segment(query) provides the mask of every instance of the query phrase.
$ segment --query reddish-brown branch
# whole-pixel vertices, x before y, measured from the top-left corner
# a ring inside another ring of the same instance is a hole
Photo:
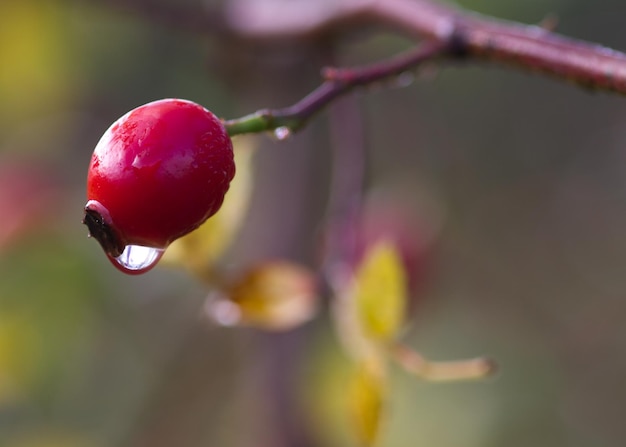
[[[453,44],[470,60],[491,61],[546,74],[590,88],[626,94],[626,54],[603,46],[566,37],[552,32],[544,27],[517,23],[484,16],[435,0],[319,0],[307,2],[286,2],[278,0],[229,0],[224,10],[203,11],[174,7],[149,0],[132,0],[123,6],[158,20],[189,30],[210,33],[220,32],[243,39],[272,42],[278,40],[306,40],[324,38],[330,34],[361,28],[365,25],[383,26],[394,31],[447,46]]]
[[[528,70],[541,72],[591,88],[626,93],[626,54],[599,46],[567,38],[535,28],[528,27],[524,30],[518,30],[516,26],[509,30],[493,29],[483,22],[483,26],[477,26],[461,31],[470,54],[476,57],[518,66]]]
[[[592,88],[622,93],[626,93],[626,54],[598,45],[562,36],[539,26],[530,26],[483,16],[433,0],[339,0],[331,2],[319,0],[316,14],[309,11],[300,15],[297,8],[284,9],[284,2],[264,2],[264,8],[281,7],[281,14],[277,15],[266,12],[262,15],[254,15],[255,7],[243,15],[230,14],[230,27],[242,36],[257,39],[311,38],[340,28],[349,29],[361,26],[365,23],[385,26],[395,31],[447,45],[453,43],[465,51],[468,59],[495,61],[527,70],[540,72]],[[236,0],[240,12],[245,4],[251,4],[258,0]]]
[[[538,71],[594,88],[626,93],[626,54],[598,45],[562,36],[539,26],[531,26],[484,17],[461,10],[433,3],[429,0],[393,0],[389,2],[377,2],[372,13],[398,25],[402,25],[404,29],[437,41],[446,41],[453,39],[466,50],[469,58],[484,59],[500,62],[533,71]]]

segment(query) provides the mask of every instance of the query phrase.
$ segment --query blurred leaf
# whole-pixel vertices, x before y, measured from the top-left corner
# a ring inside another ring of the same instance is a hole
[[[16,400],[23,398],[24,390],[29,386],[41,357],[41,343],[34,327],[25,315],[20,315],[16,312],[2,312],[0,319],[0,406],[11,405]]]
[[[393,339],[403,324],[407,297],[407,279],[401,259],[395,247],[389,242],[382,240],[371,247],[362,263],[356,272],[354,288],[354,298],[356,305],[357,317],[362,327],[364,335],[380,341],[389,341]]]
[[[3,158],[0,162],[0,217],[0,252],[5,249],[9,244],[17,242],[31,231],[45,227],[53,221],[62,201],[60,187],[52,174],[42,167],[30,162]]]
[[[288,262],[275,261],[263,264],[250,270],[232,284],[226,287],[224,295],[217,298],[209,298],[207,305],[211,317],[221,324],[228,325],[244,325],[273,330],[286,330],[297,326],[309,320],[315,315],[317,306],[317,290],[316,279],[313,273],[307,269]]]
[[[75,64],[71,62],[71,52],[68,48],[70,43],[65,34],[65,28],[61,19],[60,8],[51,2],[31,0],[0,2],[0,58],[3,62],[0,71],[0,98],[2,96],[3,124],[10,120],[18,119],[47,107],[54,106],[57,110],[60,102],[69,97],[70,88],[76,88],[69,73]]]
[[[253,179],[253,158],[256,139],[247,137],[237,137],[235,144],[235,154],[236,174],[231,184],[223,205],[219,212],[208,220],[196,230],[182,238],[175,241],[169,246],[161,261],[166,264],[182,266],[201,278],[210,278],[210,271],[212,266],[229,246],[244,220],[251,194]]]
[[[360,320],[357,315],[356,306],[353,293],[354,291],[353,283],[337,291],[334,301],[333,302],[332,311],[338,337],[346,352],[355,360],[360,361],[373,355],[377,355],[380,350],[380,345],[365,334]]]
[[[17,387],[15,391],[43,402],[56,398],[55,392],[70,383],[73,369],[88,353],[86,349],[93,333],[96,316],[95,307],[103,295],[102,289],[95,279],[92,267],[60,237],[57,232],[34,233],[28,238],[0,253],[0,362],[0,375],[7,384]]]
[[[379,357],[373,357],[358,364],[357,368],[349,383],[348,396],[349,410],[354,426],[355,433],[363,446],[370,446],[374,444],[380,431],[381,420],[384,415],[384,405],[387,395],[387,377],[385,373],[383,360]]]
[[[37,430],[9,441],[8,446],[11,447],[94,447],[100,445],[93,440],[87,438],[80,434],[66,431],[47,429],[45,430]]]

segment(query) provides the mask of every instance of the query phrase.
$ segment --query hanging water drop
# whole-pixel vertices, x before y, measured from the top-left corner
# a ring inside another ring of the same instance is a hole
[[[279,127],[274,130],[274,134],[275,138],[281,141],[285,140],[290,137],[292,132],[290,128],[286,126],[282,126],[280,127]]]
[[[161,258],[164,252],[164,249],[135,245],[127,245],[121,255],[117,257],[110,257],[110,259],[115,266],[124,273],[131,274],[141,274],[146,272],[155,266]]]
[[[410,86],[415,80],[415,75],[413,72],[407,71],[402,73],[397,76],[396,77],[393,82],[393,86],[397,87],[398,88],[404,88]]]

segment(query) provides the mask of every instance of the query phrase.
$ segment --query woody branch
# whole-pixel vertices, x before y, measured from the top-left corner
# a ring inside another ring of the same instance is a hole
[[[282,0],[230,0],[223,11],[198,11],[170,5],[155,4],[150,0],[135,0],[119,4],[126,9],[131,9],[154,20],[192,32],[211,34],[247,41],[272,43],[279,40],[304,41],[317,40],[367,26],[374,26],[405,34],[421,41],[421,46],[407,55],[379,62],[375,67],[358,67],[347,69],[326,69],[324,82],[314,91],[297,103],[284,109],[262,110],[243,118],[226,122],[232,134],[270,130],[283,126],[296,130],[303,126],[308,118],[336,98],[358,86],[363,86],[397,74],[399,70],[410,70],[431,59],[439,61],[461,59],[468,63],[489,61],[544,74],[591,89],[626,94],[626,53],[596,44],[563,36],[554,32],[546,26],[523,24],[480,15],[437,0],[327,0],[286,2]]]

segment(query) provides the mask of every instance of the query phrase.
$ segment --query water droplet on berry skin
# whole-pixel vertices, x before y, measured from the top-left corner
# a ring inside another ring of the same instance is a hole
[[[281,141],[285,140],[291,136],[292,132],[290,128],[286,126],[282,126],[277,128],[274,130],[274,135],[277,140]]]
[[[141,274],[147,272],[155,266],[161,258],[165,250],[158,248],[135,245],[127,245],[120,256],[114,257],[109,255],[109,258],[115,267],[126,274],[135,275]]]

